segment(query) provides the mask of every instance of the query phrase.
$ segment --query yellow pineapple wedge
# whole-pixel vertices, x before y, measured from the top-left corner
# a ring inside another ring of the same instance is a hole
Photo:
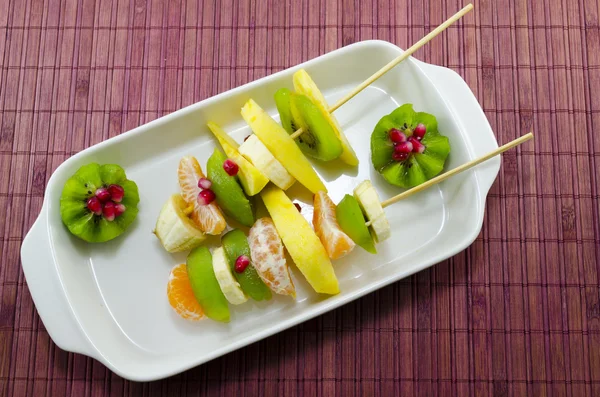
[[[269,181],[266,175],[265,175],[241,155],[238,150],[239,144],[225,132],[220,126],[213,122],[208,122],[207,124],[209,128],[221,145],[226,155],[238,165],[239,169],[238,177],[245,192],[248,196],[253,196],[257,194],[266,186]]]
[[[293,82],[295,91],[306,96],[312,100],[318,107],[331,126],[342,143],[343,150],[340,159],[351,166],[357,166],[359,161],[347,138],[344,134],[335,116],[329,112],[329,106],[324,97],[308,73],[303,68],[293,74]]]
[[[324,247],[308,222],[300,213],[284,191],[273,185],[269,185],[261,191],[261,196],[266,207],[285,246],[296,265],[316,292],[333,295],[339,293],[339,285],[329,257]]]
[[[328,191],[320,178],[313,168],[311,164],[294,141],[281,125],[271,118],[254,100],[250,99],[243,107],[241,111],[242,116],[249,125],[254,133],[273,155],[294,178],[312,192]]]

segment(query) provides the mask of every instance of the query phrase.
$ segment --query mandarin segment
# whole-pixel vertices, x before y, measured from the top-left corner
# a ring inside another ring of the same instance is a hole
[[[250,246],[252,261],[256,270],[263,281],[272,291],[278,294],[296,297],[296,290],[289,272],[288,265],[285,256],[283,244],[273,222],[270,218],[265,217],[257,220],[250,230],[248,240]]]
[[[314,196],[313,226],[317,235],[321,241],[331,259],[337,259],[346,255],[354,249],[355,243],[347,234],[343,232],[336,218],[336,206],[325,192],[319,191]]]
[[[205,316],[204,312],[194,295],[185,264],[180,264],[173,267],[170,274],[167,286],[167,295],[169,303],[176,313],[180,315],[182,318],[193,321],[198,321],[204,318]]]
[[[198,187],[198,181],[202,178],[206,178],[199,163],[195,157],[191,156],[185,156],[180,161],[178,169],[178,178],[182,196],[188,204],[193,206],[193,210],[190,217],[199,228],[204,232],[208,234],[215,235],[221,234],[227,225],[224,216],[215,201],[207,205],[200,205],[197,200],[198,196],[202,189]]]

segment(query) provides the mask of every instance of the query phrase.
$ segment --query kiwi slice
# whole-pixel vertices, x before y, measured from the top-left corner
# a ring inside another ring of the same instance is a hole
[[[230,313],[228,303],[220,288],[219,284],[214,273],[212,262],[212,256],[207,247],[197,247],[189,253],[186,262],[188,275],[193,293],[199,303],[207,316],[215,321],[230,322]]]
[[[115,164],[100,165],[96,163],[90,163],[79,168],[77,172],[65,182],[60,200],[60,210],[62,220],[72,234],[88,242],[103,242],[111,240],[122,234],[136,218],[138,211],[139,195],[137,185],[132,181],[127,179],[125,172],[121,167]]]
[[[224,170],[223,165],[227,158],[223,152],[216,148],[207,162],[207,171],[208,177],[212,182],[211,189],[215,192],[217,204],[228,216],[246,226],[251,227],[255,221],[254,207],[249,199],[244,193],[237,176],[231,176]]]
[[[412,104],[404,104],[379,120],[371,136],[371,159],[374,167],[390,184],[405,188],[414,187],[438,175],[443,169],[445,162],[450,151],[449,139],[439,133],[437,120],[433,115],[423,112],[415,112]]]
[[[301,127],[304,131],[296,140],[301,150],[307,155],[323,161],[328,161],[336,159],[341,155],[343,150],[341,141],[337,136],[334,130],[323,115],[320,110],[307,96],[293,93],[288,89],[282,87],[275,95],[276,104],[280,117],[282,125],[287,132],[291,134]]]
[[[369,252],[373,254],[377,253],[373,238],[369,231],[363,214],[358,202],[354,196],[346,194],[336,207],[336,218],[343,232],[347,234],[354,242]]]
[[[240,229],[234,229],[225,234],[222,238],[221,242],[230,266],[234,275],[245,293],[253,299],[257,301],[266,300],[270,300],[272,297],[271,291],[261,279],[251,262],[242,272],[238,272],[235,268],[236,261],[240,256],[245,255],[250,261],[251,255],[250,248],[245,234]]]

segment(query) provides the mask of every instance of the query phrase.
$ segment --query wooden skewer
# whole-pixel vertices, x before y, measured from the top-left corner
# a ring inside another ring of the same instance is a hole
[[[533,138],[533,133],[529,133],[506,144],[477,159],[470,161],[464,164],[438,176],[426,182],[388,199],[381,203],[383,208],[415,194],[443,181],[457,174],[467,170],[500,154],[529,140]],[[369,221],[365,224],[369,227],[372,221]]]
[[[473,9],[473,4],[469,4],[462,9],[432,31],[408,49],[401,55],[391,61],[359,85],[353,90],[341,99],[328,110],[331,114],[333,112],[343,105],[359,93],[394,67],[409,57],[423,46]],[[301,135],[305,130],[299,129],[289,136],[293,139],[295,139]]]

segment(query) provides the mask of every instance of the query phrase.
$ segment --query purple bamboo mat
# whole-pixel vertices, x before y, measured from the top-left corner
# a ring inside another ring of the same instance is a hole
[[[185,0],[0,0],[0,396],[173,396],[178,395],[402,396],[585,396],[600,395],[599,203],[600,169],[600,49],[598,0],[474,0],[476,10],[416,54],[419,59],[452,68],[465,78],[482,105],[500,143],[534,129],[536,142],[504,155],[500,176],[490,191],[483,230],[472,247],[445,262],[326,315],[177,376],[148,384],[126,382],[92,359],[62,351],[53,344],[38,317],[20,267],[19,252],[22,239],[41,208],[46,183],[54,169],[69,156],[89,146],[192,103],[356,41],[379,38],[406,48],[465,4],[457,0],[335,1],[330,0],[213,2]]]

